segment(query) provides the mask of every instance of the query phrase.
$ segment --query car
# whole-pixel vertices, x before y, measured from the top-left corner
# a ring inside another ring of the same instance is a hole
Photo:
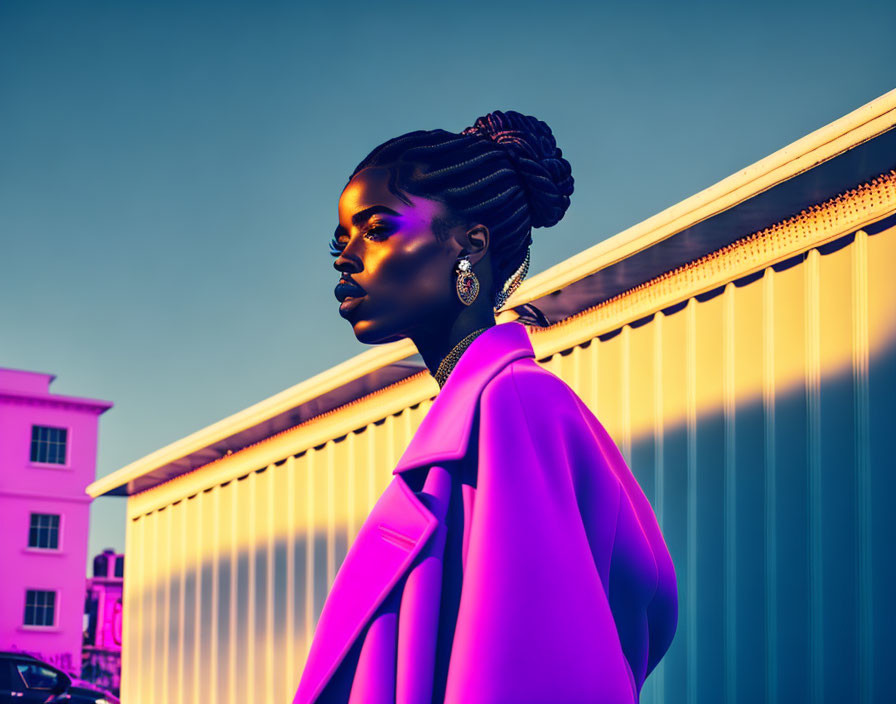
[[[94,683],[80,678],[74,673],[68,671],[66,673],[72,681],[65,693],[59,696],[58,702],[68,704],[120,704],[118,697]]]
[[[0,652],[0,704],[55,704],[66,700],[58,698],[64,696],[71,684],[71,679],[67,674],[55,667],[38,659],[23,653],[7,652]]]
[[[89,684],[73,684],[53,702],[61,704],[120,704],[119,699],[107,692]]]

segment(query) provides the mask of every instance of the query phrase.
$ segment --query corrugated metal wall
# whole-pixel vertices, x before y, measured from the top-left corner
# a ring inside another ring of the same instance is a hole
[[[579,392],[618,443],[656,511],[677,568],[681,609],[678,633],[668,654],[644,685],[643,703],[794,702],[896,702],[896,688],[886,676],[896,653],[890,629],[896,626],[896,610],[889,598],[896,575],[888,511],[896,490],[890,437],[896,414],[896,226],[872,235],[862,231],[817,248],[540,361]],[[128,530],[123,695],[124,702],[289,702],[294,693],[316,619],[345,552],[431,402],[427,400],[351,433],[242,476],[147,512],[132,497]],[[532,331],[536,349],[554,333]]]
[[[376,499],[391,479],[391,471],[432,401],[427,401],[324,444],[196,494],[128,521],[128,572],[126,580],[122,695],[126,702],[291,702],[315,624],[338,567]]]
[[[593,409],[622,450],[659,517],[679,576],[680,623],[672,648],[645,685],[641,702],[896,702],[896,687],[889,675],[896,651],[893,641],[894,531],[887,518],[896,491],[896,463],[889,443],[896,418],[896,227],[870,237],[864,231],[813,250],[787,268],[775,267],[728,286],[717,296],[691,298],[680,311],[658,315],[640,327],[626,326],[609,339],[551,357],[546,366],[569,382]]]

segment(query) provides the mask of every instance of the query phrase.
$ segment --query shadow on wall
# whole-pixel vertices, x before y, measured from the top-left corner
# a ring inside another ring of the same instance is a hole
[[[896,644],[883,624],[896,623],[896,607],[885,597],[896,578],[887,513],[896,488],[887,441],[896,416],[896,355],[892,350],[872,361],[866,407],[861,404],[864,392],[851,373],[822,377],[817,392],[808,387],[790,388],[767,407],[759,400],[740,405],[728,416],[723,409],[699,414],[694,425],[667,424],[659,444],[653,435],[632,438],[630,465],[658,515],[676,567],[680,602],[679,627],[671,649],[645,684],[641,702],[726,701],[816,702],[821,691],[833,701],[850,701],[865,687],[871,701],[896,700],[896,688],[884,665],[896,658]],[[343,561],[348,543],[346,527],[335,525],[335,535],[321,531],[257,543],[258,550],[238,549],[143,591],[133,613],[131,655],[142,667],[129,675],[147,702],[198,692],[214,701],[245,702],[264,694],[264,701],[289,702],[295,692],[312,630],[328,592],[328,548],[337,567]]]

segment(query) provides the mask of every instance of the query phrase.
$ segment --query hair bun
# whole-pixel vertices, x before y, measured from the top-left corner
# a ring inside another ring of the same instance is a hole
[[[503,148],[512,160],[520,176],[528,202],[532,227],[549,227],[560,221],[569,206],[574,183],[569,162],[563,158],[561,149],[557,147],[552,131],[546,123],[533,117],[514,111],[495,111],[477,119],[473,125],[463,130],[460,134],[488,138]]]

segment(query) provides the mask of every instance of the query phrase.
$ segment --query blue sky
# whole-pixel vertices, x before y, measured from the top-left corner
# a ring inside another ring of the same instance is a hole
[[[896,2],[669,3],[525,2],[380,3],[4,1],[0,3],[0,366],[56,373],[53,392],[112,400],[116,406],[100,418],[99,477],[365,350],[338,313],[333,288],[338,277],[327,252],[340,191],[357,162],[380,142],[409,130],[439,128],[458,132],[489,111],[514,109],[549,123],[577,181],[571,207],[561,224],[535,232],[530,276],[668,207],[896,87]],[[124,547],[124,499],[102,498],[93,504],[90,552]]]

